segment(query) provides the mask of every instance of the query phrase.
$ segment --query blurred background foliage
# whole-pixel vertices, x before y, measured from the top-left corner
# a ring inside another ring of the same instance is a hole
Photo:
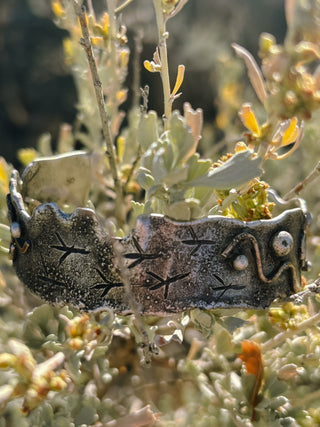
[[[195,310],[168,318],[142,318],[151,343],[158,347],[157,354],[151,352],[151,369],[142,364],[145,353],[139,328],[133,316],[121,317],[107,311],[88,315],[66,307],[54,307],[43,303],[24,288],[14,274],[9,260],[2,255],[0,282],[0,395],[0,426],[127,426],[131,425],[188,426],[266,426],[314,426],[320,424],[320,365],[319,298],[313,295],[302,301],[295,301],[260,312],[249,311],[233,313]],[[204,126],[198,152],[215,160],[228,151],[233,152],[235,143],[241,139],[244,128],[237,114],[243,102],[251,102],[259,122],[263,122],[265,115],[249,82],[246,68],[230,47],[232,41],[242,45],[256,57],[258,64],[259,36],[263,31],[273,34],[279,44],[283,43],[286,27],[283,2],[276,0],[215,0],[189,0],[182,12],[168,22],[169,68],[173,77],[179,64],[187,66],[180,99],[173,106],[181,111],[185,101],[204,110]],[[0,2],[1,31],[0,38],[1,71],[0,106],[1,155],[9,162],[20,168],[34,158],[35,150],[17,151],[22,148],[42,149],[41,155],[63,150],[63,141],[69,147],[70,128],[62,125],[74,123],[77,117],[76,105],[80,98],[77,83],[64,56],[66,31],[54,25],[50,2],[42,0]],[[151,0],[135,0],[124,10],[122,19],[127,27],[128,46],[133,53],[137,37],[142,39],[140,86],[150,85],[148,108],[163,113],[163,95],[159,77],[142,67],[143,60],[152,58],[157,40],[153,6]],[[314,168],[320,156],[318,111],[311,121],[307,123],[302,147],[282,162],[266,160],[264,180],[284,195]],[[308,244],[313,266],[308,278],[313,281],[319,274],[319,256],[320,203],[316,180],[303,194],[314,217]],[[0,166],[0,219],[3,237],[8,232],[7,241],[2,241],[5,250],[10,238],[6,225],[5,195],[7,191],[10,167],[2,158]],[[127,112],[136,100],[132,91],[134,68],[131,58],[126,79],[121,83],[130,90],[120,108]],[[303,6],[298,34],[303,38],[311,6],[319,13],[319,1],[300,1]],[[105,1],[92,1],[97,17],[105,10]],[[85,145],[81,128],[74,149]],[[125,118],[119,131],[124,130],[131,118]]]
[[[0,52],[1,56],[0,124],[1,152],[8,160],[18,166],[17,148],[36,146],[39,136],[46,131],[52,135],[53,143],[57,142],[60,124],[65,123],[73,123],[76,112],[77,93],[71,72],[64,60],[62,40],[66,37],[66,31],[56,27],[52,21],[53,16],[50,1],[15,0],[8,2],[1,2]],[[191,1],[184,7],[184,12],[168,23],[170,59],[170,69],[175,70],[179,64],[184,63],[188,71],[185,76],[183,96],[176,101],[175,107],[180,109],[186,100],[195,108],[199,107],[203,108],[208,135],[205,140],[209,147],[213,145],[212,131],[217,133],[216,140],[221,140],[221,132],[215,125],[217,109],[219,87],[223,84],[222,77],[227,75],[243,76],[243,84],[246,90],[248,83],[245,78],[245,70],[240,61],[232,61],[231,43],[236,41],[254,54],[258,52],[259,34],[264,31],[273,33],[280,43],[285,35],[285,23],[283,3],[276,0],[266,2],[262,0],[243,0],[240,5],[236,0],[226,2],[219,0],[214,2],[204,1]],[[133,3],[123,11],[123,19],[128,29],[128,44],[133,48],[135,34],[143,32],[142,59],[152,57],[157,38],[152,1],[141,0]],[[149,100],[149,108],[162,113],[162,93],[160,79],[141,68],[141,82],[152,87]],[[105,8],[105,0],[94,0],[93,4],[98,16]],[[126,86],[130,89],[132,74],[132,62],[131,60]],[[131,91],[123,108],[128,108],[132,99]],[[238,93],[238,105],[233,106],[235,112],[241,102],[241,93]],[[261,15],[261,7],[265,11]]]

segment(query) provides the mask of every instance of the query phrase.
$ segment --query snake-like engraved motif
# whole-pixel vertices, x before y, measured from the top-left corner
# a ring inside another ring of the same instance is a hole
[[[284,262],[276,272],[269,278],[266,277],[263,271],[263,267],[259,245],[257,240],[253,234],[247,232],[243,232],[235,237],[228,246],[221,254],[224,258],[228,258],[232,252],[241,241],[248,241],[252,244],[254,251],[255,255],[255,259],[259,277],[262,282],[267,283],[271,283],[276,281],[286,270],[290,270],[292,275],[292,281],[295,292],[299,292],[299,288],[296,286],[297,280],[296,275],[296,271],[294,265],[290,262]]]

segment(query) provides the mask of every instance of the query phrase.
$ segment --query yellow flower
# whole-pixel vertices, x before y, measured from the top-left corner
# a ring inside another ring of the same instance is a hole
[[[224,111],[220,111],[216,117],[216,124],[219,129],[223,129],[227,127],[227,125],[230,123],[230,119],[228,113]]]
[[[251,107],[252,107],[250,103],[246,103],[244,104],[243,104],[240,111],[239,112],[239,116],[244,126],[252,132],[253,136],[257,138],[261,136],[261,129],[258,122],[254,112],[253,111]]]
[[[53,13],[59,18],[60,18],[64,15],[65,11],[60,1],[53,1],[51,5]]]
[[[108,13],[104,13],[104,14],[101,21],[102,23],[102,27],[105,34],[106,35],[110,34],[109,33],[109,17]]]
[[[225,103],[229,106],[237,108],[240,105],[239,98],[241,86],[239,84],[235,83],[229,83],[224,85],[221,92],[221,96],[224,103]]]
[[[235,153],[238,153],[239,152],[248,150],[248,146],[242,141],[238,141],[236,144],[235,149]]]
[[[9,165],[8,165],[3,157],[0,157],[0,190],[6,193],[7,192],[9,191],[9,177],[10,173],[9,170]]]
[[[298,120],[296,119],[298,118],[294,117],[290,120],[288,127],[285,131],[283,135],[282,142],[282,146],[285,146],[294,142],[295,142],[299,134],[299,128],[297,125]]]
[[[177,95],[177,93],[182,83],[184,78],[185,66],[181,64],[178,67],[178,69],[176,81],[174,88],[171,94],[171,98],[174,99]]]
[[[168,13],[172,11],[175,7],[179,1],[180,0],[162,0],[162,5],[163,11],[164,13]]]
[[[298,124],[298,120],[296,116],[292,118],[281,122],[273,136],[269,146],[267,157],[274,158],[278,160],[284,159],[290,156],[293,152],[297,150],[302,140],[304,125],[302,121],[299,128]],[[288,151],[280,156],[275,152],[281,147],[283,147],[294,143],[293,147]]]
[[[26,149],[22,149],[18,150],[18,158],[23,165],[26,166],[32,162],[37,156],[37,152],[35,149],[31,148],[24,148]]]
[[[156,64],[154,61],[150,61],[146,60],[144,62],[144,67],[150,72],[161,72],[161,65]]]
[[[125,145],[126,141],[124,137],[123,136],[119,136],[117,139],[117,156],[119,161],[121,162],[123,159],[125,149]]]
[[[117,91],[116,96],[117,100],[119,104],[119,105],[123,103],[127,98],[127,91],[126,89],[122,89],[122,90]]]
[[[65,58],[65,62],[67,65],[71,65],[73,61],[74,53],[74,47],[71,39],[70,38],[67,38],[63,39],[63,45]]]
[[[122,50],[120,54],[120,67],[123,68],[123,69],[127,67],[129,60],[129,51],[127,50]]]
[[[276,146],[279,147],[288,145],[294,142],[295,142],[298,137],[299,133],[298,120],[295,116],[291,119],[286,120],[282,122],[281,122],[272,138],[271,144]]]
[[[17,361],[17,357],[15,355],[8,353],[1,353],[0,356],[0,368],[4,369],[6,368],[10,368],[14,367]]]
[[[98,36],[94,37],[91,37],[90,39],[92,43],[93,46],[100,46],[98,45],[102,46],[103,40],[103,38]]]

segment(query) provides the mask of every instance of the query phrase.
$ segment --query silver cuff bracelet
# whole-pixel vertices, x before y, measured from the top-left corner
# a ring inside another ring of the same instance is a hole
[[[122,314],[131,312],[123,282],[124,273],[129,281],[132,293],[142,314],[164,315],[192,308],[245,308],[262,309],[267,307],[277,298],[285,298],[301,290],[301,272],[308,265],[305,256],[305,233],[309,221],[307,212],[302,207],[286,210],[274,219],[245,222],[217,215],[188,222],[178,222],[156,214],[139,216],[135,227],[128,236],[122,239],[114,239],[102,228],[94,211],[87,208],[77,208],[72,214],[66,214],[54,203],[45,203],[34,209],[31,215],[27,213],[21,193],[21,183],[18,172],[14,170],[10,183],[10,193],[7,198],[12,237],[11,252],[17,275],[30,290],[50,303],[65,303],[86,311],[109,307]],[[117,263],[116,257],[121,257],[121,264]]]

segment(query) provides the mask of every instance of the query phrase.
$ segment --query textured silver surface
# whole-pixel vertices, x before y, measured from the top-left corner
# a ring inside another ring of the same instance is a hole
[[[101,226],[93,210],[79,207],[70,215],[62,212],[55,203],[45,203],[34,209],[30,217],[26,211],[19,190],[19,175],[14,171],[11,180],[10,193],[8,197],[9,216],[14,230],[12,245],[13,264],[19,277],[25,285],[42,298],[50,302],[67,303],[85,310],[92,310],[110,306],[121,314],[130,311],[123,285],[123,277],[116,266],[115,254],[120,252],[127,271],[132,291],[142,313],[163,315],[191,308],[267,308],[275,298],[285,298],[301,289],[301,271],[306,264],[304,253],[305,229],[307,225],[307,214],[300,208],[287,210],[274,219],[246,222],[220,216],[215,216],[188,222],[177,222],[160,215],[143,215],[138,218],[135,229],[125,238],[117,241],[116,250],[114,245],[115,241]],[[290,250],[281,250],[281,245],[290,242]]]

